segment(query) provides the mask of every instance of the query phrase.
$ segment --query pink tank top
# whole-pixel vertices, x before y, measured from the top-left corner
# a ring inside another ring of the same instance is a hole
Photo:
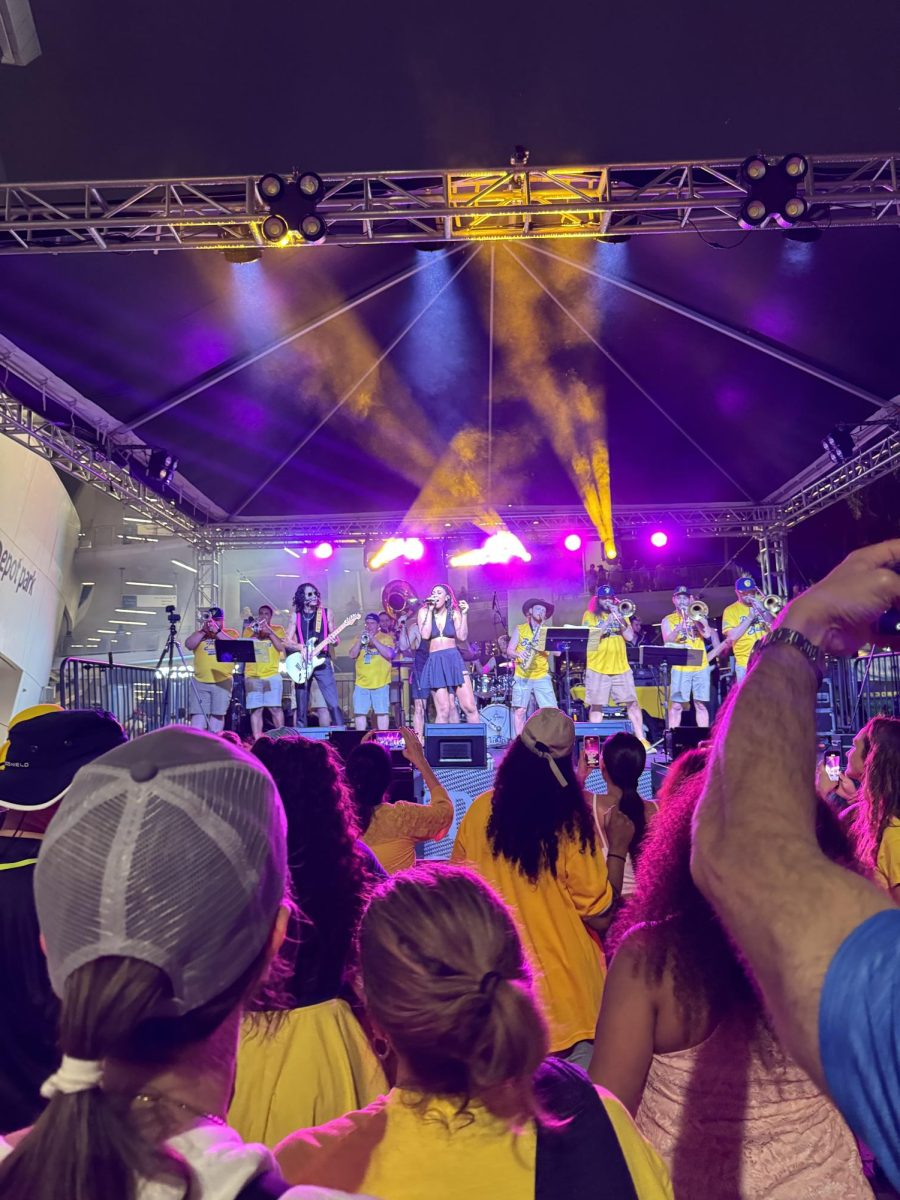
[[[745,1028],[723,1021],[705,1041],[690,1049],[653,1056],[636,1121],[640,1130],[669,1166],[676,1200],[872,1200],[872,1192],[864,1177],[854,1137],[831,1102],[767,1034],[756,1044],[749,1044]]]

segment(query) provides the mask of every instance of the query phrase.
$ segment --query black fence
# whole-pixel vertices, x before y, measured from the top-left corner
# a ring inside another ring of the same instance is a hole
[[[60,665],[59,688],[59,701],[63,708],[84,708],[105,710],[114,714],[129,735],[133,736],[159,728],[165,723],[189,722],[191,678],[176,674],[170,679],[153,668],[113,664],[77,658],[65,658]]]
[[[831,683],[835,723],[838,732],[854,733],[872,717],[884,715],[900,718],[900,654],[884,652],[861,658],[836,659],[830,662],[827,678]]]

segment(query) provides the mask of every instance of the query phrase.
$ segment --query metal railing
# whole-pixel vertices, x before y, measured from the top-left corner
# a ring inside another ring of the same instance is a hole
[[[832,683],[835,720],[838,732],[854,733],[874,716],[900,717],[900,653],[883,652],[860,658],[846,658],[831,660],[827,674]]]
[[[59,701],[63,708],[71,709],[82,708],[108,710],[118,719],[130,737],[162,727],[164,708],[167,714],[167,723],[185,723],[189,720],[190,700],[190,679],[174,675],[169,681],[153,668],[114,664],[78,658],[64,658],[60,664],[59,679]]]

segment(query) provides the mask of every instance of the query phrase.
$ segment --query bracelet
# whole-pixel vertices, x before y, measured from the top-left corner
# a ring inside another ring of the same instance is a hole
[[[607,853],[607,859],[616,858],[614,859],[619,859],[624,862],[626,862],[626,856],[621,855],[612,853]]]

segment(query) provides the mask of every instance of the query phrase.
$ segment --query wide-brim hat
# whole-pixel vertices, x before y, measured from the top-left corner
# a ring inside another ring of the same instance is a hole
[[[128,740],[120,724],[112,713],[95,710],[62,710],[39,715],[15,724],[9,731],[9,742],[5,759],[0,770],[0,808],[27,811],[44,809],[53,804],[70,785],[77,771],[83,766]]]
[[[555,606],[550,602],[542,598],[535,598],[533,597],[528,599],[523,603],[522,608],[523,615],[527,616],[530,609],[536,605],[541,605],[545,607],[548,617],[552,616],[555,610]]]

